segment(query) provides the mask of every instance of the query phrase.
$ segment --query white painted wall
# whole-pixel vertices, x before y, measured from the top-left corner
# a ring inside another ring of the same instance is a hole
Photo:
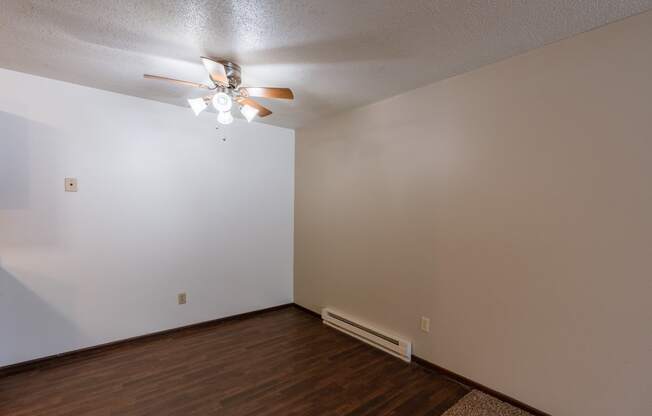
[[[0,366],[184,325],[286,303],[292,301],[292,263],[294,131],[240,120],[226,129],[227,142],[219,140],[224,134],[215,130],[214,113],[196,117],[187,109],[4,70],[0,70]],[[79,193],[65,193],[63,186],[66,175],[79,178]],[[177,292],[188,292],[188,305],[176,305]]]
[[[411,339],[417,355],[557,416],[652,415],[652,55],[652,16],[649,12],[499,63],[342,114],[297,131],[295,230],[295,300],[315,311],[328,305]],[[420,331],[420,316],[431,317],[431,333]]]

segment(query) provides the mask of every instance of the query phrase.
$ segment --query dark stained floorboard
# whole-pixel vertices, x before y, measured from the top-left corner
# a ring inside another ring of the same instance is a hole
[[[441,414],[468,392],[468,388],[413,364],[408,364],[327,327],[314,317],[294,306],[238,320],[229,321],[146,338],[98,351],[90,351],[50,361],[33,370],[2,376],[0,380],[0,415],[218,415],[222,416],[267,415],[384,415],[435,416]]]

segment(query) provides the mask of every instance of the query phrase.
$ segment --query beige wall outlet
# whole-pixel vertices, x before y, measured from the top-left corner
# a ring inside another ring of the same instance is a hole
[[[421,317],[421,330],[424,332],[429,332],[430,330],[430,319],[426,317]]]
[[[178,303],[179,305],[186,304],[187,302],[187,297],[186,293],[179,293],[178,296]]]
[[[65,191],[68,192],[77,192],[78,190],[78,186],[77,179],[75,178],[65,178]]]

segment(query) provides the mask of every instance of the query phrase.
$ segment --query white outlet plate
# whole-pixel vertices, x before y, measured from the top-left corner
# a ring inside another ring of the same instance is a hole
[[[77,192],[78,190],[78,186],[77,179],[75,178],[65,178],[65,191],[68,192]]]
[[[430,319],[426,317],[421,317],[421,330],[424,332],[429,332],[430,330]]]

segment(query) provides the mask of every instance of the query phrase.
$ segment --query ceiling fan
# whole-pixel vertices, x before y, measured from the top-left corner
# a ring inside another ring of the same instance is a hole
[[[188,99],[188,103],[197,116],[211,104],[218,112],[218,121],[222,124],[229,124],[233,122],[233,116],[231,112],[234,100],[238,104],[240,112],[249,123],[257,116],[263,118],[273,113],[251,97],[258,97],[278,99],[294,99],[293,92],[288,88],[254,87],[241,87],[241,71],[240,66],[230,61],[216,60],[205,57],[200,58],[213,84],[211,85],[181,80],[156,75],[144,74],[144,78],[171,82],[192,87],[209,90],[206,96],[198,98]]]

